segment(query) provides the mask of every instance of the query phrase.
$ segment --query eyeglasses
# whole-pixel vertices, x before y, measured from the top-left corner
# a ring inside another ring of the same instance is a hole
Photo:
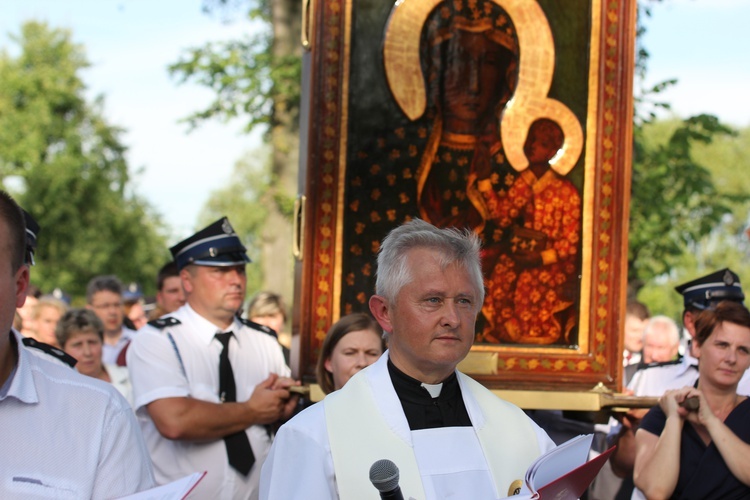
[[[119,309],[123,307],[123,303],[124,302],[120,301],[118,302],[114,302],[98,304],[93,304],[90,306],[97,310],[105,310],[115,308],[115,309]]]

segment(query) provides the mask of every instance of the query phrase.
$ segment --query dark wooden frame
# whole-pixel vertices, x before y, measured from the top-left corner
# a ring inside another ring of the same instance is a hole
[[[621,337],[626,286],[627,236],[632,139],[632,85],[635,43],[635,0],[591,0],[590,79],[586,125],[587,185],[584,203],[582,275],[579,315],[580,333],[575,349],[484,344],[473,347],[471,356],[490,369],[469,373],[493,388],[588,390],[599,382],[612,389],[621,389]],[[352,33],[352,11],[358,7],[355,0],[310,0],[306,34],[312,49],[304,55],[301,133],[300,196],[296,218],[297,255],[292,360],[294,375],[313,382],[319,348],[329,326],[346,311],[341,312],[342,250],[342,227],[343,173],[346,166],[349,90],[349,57]]]

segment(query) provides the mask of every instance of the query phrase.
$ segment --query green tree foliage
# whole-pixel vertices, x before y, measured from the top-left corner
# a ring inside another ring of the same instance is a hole
[[[692,149],[692,156],[697,165],[703,165],[709,174],[715,195],[729,211],[725,210],[722,216],[705,235],[682,246],[682,252],[672,258],[669,271],[647,281],[638,294],[639,299],[650,306],[652,310],[680,319],[682,304],[673,287],[694,278],[722,268],[727,267],[738,273],[746,289],[750,279],[750,239],[747,231],[750,218],[750,177],[743,174],[750,171],[750,128],[744,128],[737,133],[716,135],[711,142],[696,142]],[[645,127],[643,143],[651,149],[665,143],[684,124],[681,119],[656,122]]]
[[[22,26],[20,36],[12,37],[18,46],[18,56],[13,56],[4,50],[0,55],[0,179],[10,178],[21,182],[5,182],[17,186],[15,194],[21,205],[33,215],[42,228],[32,280],[45,292],[59,287],[76,297],[83,296],[88,279],[99,274],[117,274],[123,281],[139,281],[149,292],[155,288],[154,276],[168,256],[161,222],[144,200],[132,193],[124,146],[120,141],[121,130],[106,123],[103,117],[101,97],[89,104],[84,96],[85,86],[79,75],[89,65],[82,46],[72,43],[70,31],[51,28],[44,23],[29,21]]]
[[[201,47],[189,49],[183,57],[168,69],[181,82],[197,83],[213,90],[215,98],[205,109],[196,111],[185,119],[191,128],[209,119],[229,120],[239,118],[245,121],[247,131],[259,126],[264,128],[266,139],[271,146],[268,182],[261,194],[267,216],[263,224],[257,225],[255,242],[260,246],[260,254],[255,264],[263,269],[262,287],[282,294],[291,303],[294,261],[291,254],[292,238],[292,207],[294,198],[297,193],[301,78],[301,51],[300,39],[301,1],[294,0],[204,0],[204,11],[231,17],[240,12],[249,20],[248,29],[252,32],[239,40],[220,43],[210,43]]]
[[[225,16],[232,15],[232,10],[246,7],[246,15],[250,22],[250,33],[241,39],[217,43],[208,43],[204,46],[187,49],[185,55],[177,62],[169,66],[169,71],[180,83],[191,82],[213,89],[215,98],[207,107],[189,115],[185,120],[192,128],[207,120],[217,118],[225,121],[239,117],[246,121],[246,127],[248,131],[258,126],[266,126],[268,130],[279,122],[275,109],[281,105],[292,114],[291,124],[296,128],[298,124],[300,96],[301,64],[299,52],[275,53],[274,48],[273,4],[283,2],[271,0],[253,0],[231,3],[227,0],[207,0],[204,9],[208,12],[221,12]]]
[[[679,82],[671,78],[650,87],[637,87],[635,93],[634,148],[632,178],[628,265],[629,296],[637,296],[655,311],[669,313],[678,318],[682,303],[673,289],[675,285],[724,267],[730,266],[741,275],[750,273],[747,264],[747,237],[743,234],[748,222],[749,180],[736,183],[737,174],[750,166],[750,144],[745,133],[739,135],[713,116],[704,114],[684,119],[657,120],[660,111],[670,111],[670,105],[661,99],[661,92]],[[658,0],[639,4],[639,22],[637,42],[636,85],[645,81],[649,53],[643,45],[644,20],[651,15],[650,6]]]
[[[731,134],[731,130],[720,124],[716,118],[708,115],[701,115],[684,120],[665,142],[652,146],[646,143],[645,137],[648,127],[635,127],[635,147],[633,167],[633,184],[630,215],[631,227],[629,238],[629,280],[647,281],[670,271],[688,248],[710,233],[731,210],[728,196],[720,196],[710,171],[695,160],[693,151],[695,143],[710,143],[716,134]]]

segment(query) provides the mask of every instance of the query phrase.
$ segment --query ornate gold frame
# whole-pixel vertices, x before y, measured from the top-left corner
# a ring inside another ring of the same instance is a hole
[[[517,91],[503,118],[503,142],[509,144],[508,156],[513,167],[520,170],[525,166],[522,147],[529,124],[537,117],[551,117],[566,128],[566,152],[554,166],[559,173],[567,173],[582,153],[585,159],[583,227],[579,341],[576,348],[476,345],[462,368],[492,388],[586,390],[600,383],[611,389],[621,389],[621,332],[626,288],[627,230],[630,179],[632,112],[632,89],[636,0],[591,0],[590,51],[588,55],[588,113],[584,130],[565,105],[547,96],[553,74],[539,70],[550,67],[549,30],[538,29],[541,9],[535,0],[493,0],[517,17],[519,43],[540,49],[527,51],[525,63],[521,65]],[[318,350],[329,326],[341,315],[343,217],[349,122],[349,80],[353,0],[315,0],[308,42],[312,50],[306,56],[300,187],[306,202],[298,204],[299,236],[298,248],[304,248],[297,264],[293,334],[294,338],[293,369],[296,375],[312,380]],[[408,116],[417,116],[424,111],[422,76],[402,69],[415,69],[413,55],[402,50],[404,33],[413,33],[416,19],[408,13],[410,2],[401,0],[398,7],[408,11],[390,25],[383,49],[399,55],[386,64],[386,73],[398,72],[403,95],[393,95]],[[535,44],[521,37],[536,37]]]

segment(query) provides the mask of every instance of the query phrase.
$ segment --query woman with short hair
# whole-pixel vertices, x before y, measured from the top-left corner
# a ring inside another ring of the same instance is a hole
[[[56,332],[57,340],[62,349],[77,360],[76,369],[79,373],[110,383],[121,393],[132,406],[133,402],[132,388],[126,367],[102,363],[102,351],[104,331],[104,324],[92,310],[83,308],[68,310],[58,322]]]
[[[750,423],[750,401],[746,395],[737,394],[738,383],[750,365],[750,311],[741,304],[733,301],[723,301],[712,310],[702,311],[697,318],[694,352],[699,361],[699,378],[696,386],[667,391],[660,399],[659,405],[651,409],[642,421],[636,436],[636,453],[634,475],[635,484],[649,498],[750,498]]]

